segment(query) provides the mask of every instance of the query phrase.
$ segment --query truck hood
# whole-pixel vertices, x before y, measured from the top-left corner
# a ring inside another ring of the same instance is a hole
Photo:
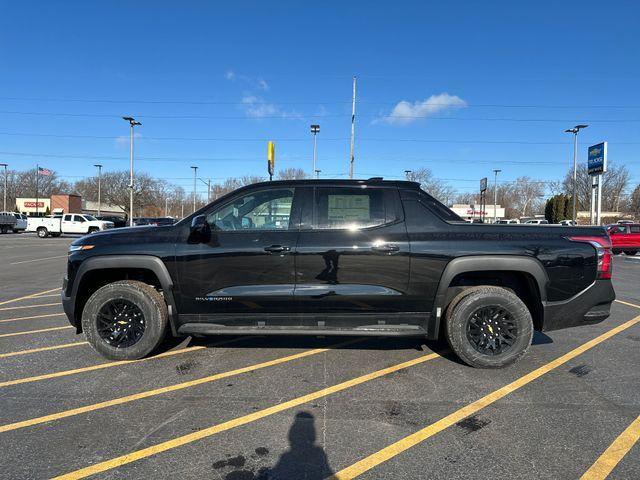
[[[178,230],[173,226],[141,226],[139,227],[129,227],[114,229],[110,229],[94,233],[90,235],[86,235],[74,241],[71,245],[96,245],[94,246],[107,245],[111,246],[120,245],[136,245],[150,243],[164,242],[170,239],[173,240]]]

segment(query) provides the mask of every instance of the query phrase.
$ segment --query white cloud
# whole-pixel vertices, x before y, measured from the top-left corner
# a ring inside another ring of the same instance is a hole
[[[393,109],[389,115],[381,117],[378,121],[390,124],[405,125],[421,119],[430,117],[438,113],[445,112],[453,109],[466,107],[467,103],[458,96],[446,93],[442,93],[438,95],[432,95],[427,100],[412,102],[402,100]]]
[[[249,95],[241,98],[242,107],[247,115],[252,118],[262,118],[268,116],[278,116],[283,114],[278,106],[272,103],[264,102],[262,98],[253,95]]]
[[[262,90],[264,91],[268,91],[270,87],[269,86],[267,82],[262,78],[258,78],[257,81],[257,87]]]
[[[226,80],[233,82],[237,81],[247,85],[251,88],[263,91],[268,91],[270,87],[266,80],[261,77],[255,77],[239,74],[230,69],[225,72],[224,76]]]
[[[130,137],[131,136],[128,135],[124,136],[119,136],[115,138],[115,144],[116,148],[121,149],[129,148],[130,146]],[[142,137],[141,133],[134,132],[134,139],[136,139]]]

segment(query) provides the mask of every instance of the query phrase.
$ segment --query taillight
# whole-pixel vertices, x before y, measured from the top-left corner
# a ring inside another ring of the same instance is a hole
[[[568,238],[569,240],[578,242],[589,243],[595,248],[598,256],[597,273],[597,279],[611,279],[612,273],[612,247],[610,238],[608,236],[604,237],[588,236],[573,236]]]

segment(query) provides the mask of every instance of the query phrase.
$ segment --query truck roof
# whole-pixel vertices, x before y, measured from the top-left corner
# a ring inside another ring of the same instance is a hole
[[[266,181],[252,184],[247,186],[267,185],[276,186],[303,186],[322,185],[351,186],[373,185],[382,186],[391,186],[414,189],[418,189],[421,185],[417,182],[402,180],[385,180],[381,177],[375,177],[367,179],[311,179],[289,180],[280,180]]]

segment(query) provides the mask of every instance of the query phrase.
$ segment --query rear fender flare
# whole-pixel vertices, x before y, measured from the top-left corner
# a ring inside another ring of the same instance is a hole
[[[484,255],[482,256],[468,256],[456,258],[450,261],[445,268],[441,277],[435,299],[431,316],[432,320],[428,326],[428,337],[434,339],[438,338],[440,328],[441,316],[444,313],[447,291],[453,280],[457,276],[464,273],[478,271],[506,271],[523,272],[531,275],[536,281],[542,303],[546,302],[546,294],[549,278],[542,264],[535,258],[526,256],[506,255]]]
[[[158,257],[147,255],[110,255],[89,258],[82,262],[77,273],[72,292],[72,298],[77,298],[77,293],[78,287],[81,283],[84,275],[94,270],[123,268],[146,269],[152,271],[158,279],[162,288],[162,293],[167,304],[169,313],[169,323],[173,335],[177,337],[177,310],[175,300],[173,293],[173,281],[163,261]]]

